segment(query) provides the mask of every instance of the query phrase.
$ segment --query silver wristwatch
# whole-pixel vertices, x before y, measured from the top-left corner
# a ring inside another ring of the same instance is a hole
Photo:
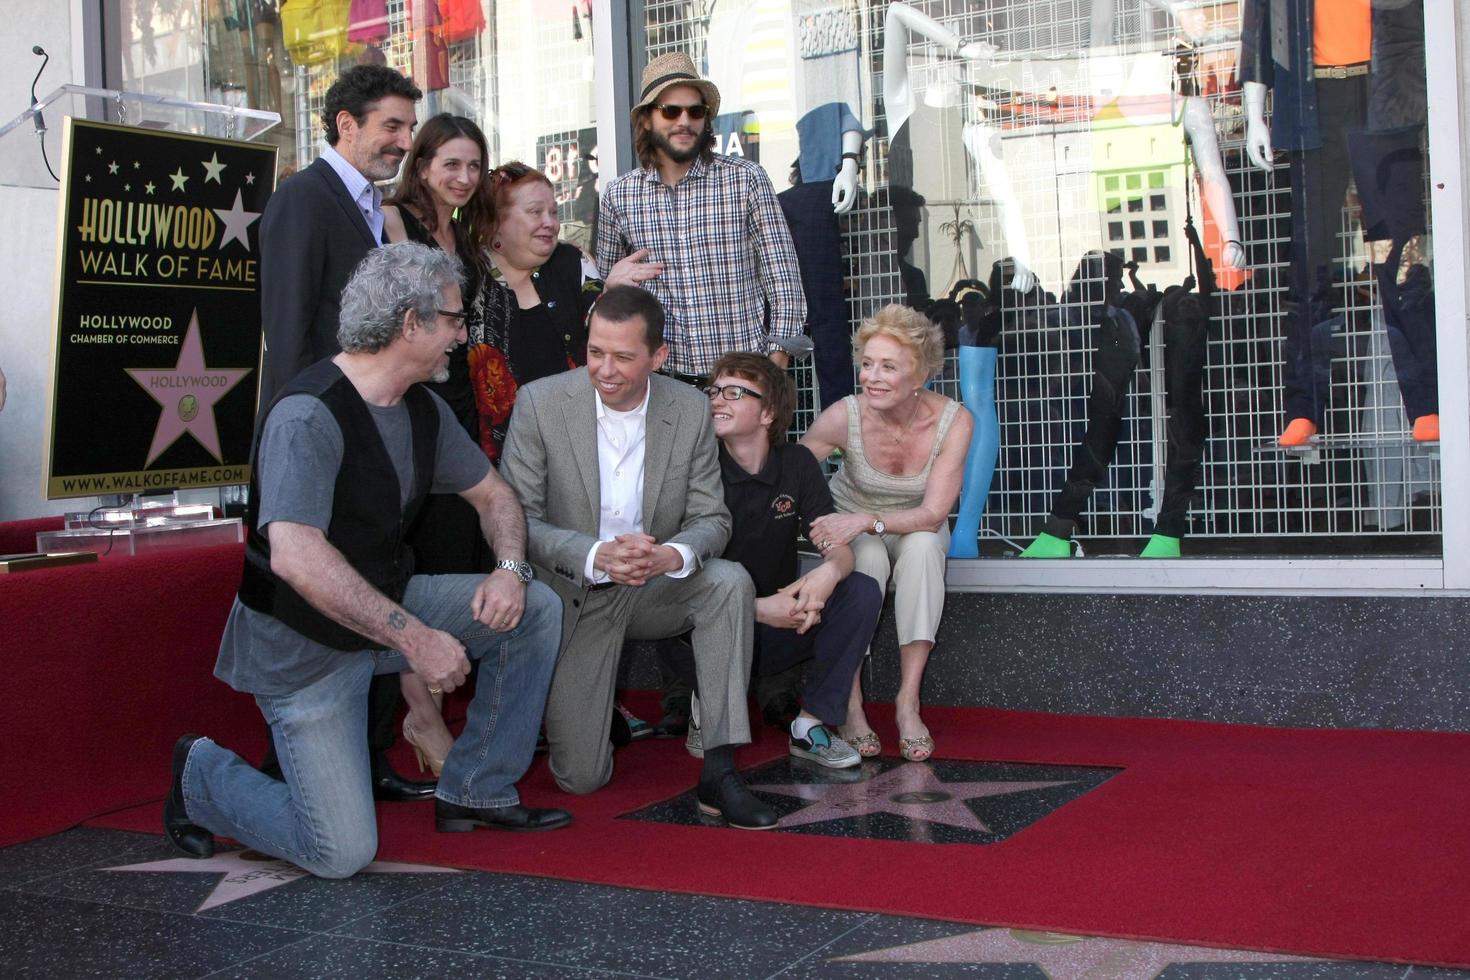
[[[534,578],[533,568],[528,562],[512,560],[500,560],[495,563],[495,569],[503,569],[513,572],[523,585],[529,584]]]
[[[885,532],[885,525],[880,517],[875,516],[874,520],[870,527],[870,532],[875,535],[882,536]]]

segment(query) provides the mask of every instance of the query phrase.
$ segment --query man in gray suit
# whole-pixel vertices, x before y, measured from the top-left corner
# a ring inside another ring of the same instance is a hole
[[[625,638],[652,639],[675,636],[692,629],[705,749],[698,794],[700,810],[742,830],[774,828],[778,815],[748,790],[734,769],[734,746],[750,741],[745,695],[751,665],[754,586],[740,565],[719,559],[730,531],[707,400],[692,388],[655,373],[667,357],[662,306],[649,292],[627,285],[604,291],[590,316],[586,368],[533,382],[519,391],[500,471],[523,504],[529,526],[529,560],[564,600],[563,645],[550,692],[545,719],[552,775],[566,792],[589,793],[608,783],[614,766],[608,739],[619,655]]]

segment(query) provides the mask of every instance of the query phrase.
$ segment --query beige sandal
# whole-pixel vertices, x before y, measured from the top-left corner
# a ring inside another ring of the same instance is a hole
[[[862,758],[872,758],[881,754],[882,748],[880,740],[875,731],[870,731],[861,735],[843,739],[855,749]]]
[[[935,747],[933,738],[929,734],[911,738],[899,738],[899,750],[902,757],[909,762],[925,762],[932,756]]]

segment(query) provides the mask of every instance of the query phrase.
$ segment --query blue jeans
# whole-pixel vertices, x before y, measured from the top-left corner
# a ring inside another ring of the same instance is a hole
[[[316,875],[331,878],[349,877],[372,861],[378,847],[366,730],[367,689],[373,675],[408,671],[404,655],[395,651],[344,652],[340,669],[305,688],[284,696],[257,696],[257,702],[271,729],[285,783],[266,777],[235,754],[205,738],[195,743],[184,768],[183,789],[189,819],[216,834],[232,837],[257,850],[288,860]],[[429,626],[457,636],[480,669],[464,729],[447,757],[436,796],[443,801],[473,807],[495,807],[519,803],[515,784],[530,764],[560,641],[561,601],[549,587],[534,581],[527,590],[525,614],[515,630],[499,634],[470,616],[470,601],[483,575],[413,576],[401,605]]]

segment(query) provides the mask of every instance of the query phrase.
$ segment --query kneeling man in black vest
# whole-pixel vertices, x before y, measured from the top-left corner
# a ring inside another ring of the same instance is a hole
[[[414,671],[436,692],[449,692],[465,681],[473,657],[481,666],[465,727],[445,761],[435,798],[438,829],[546,830],[570,823],[569,813],[521,807],[515,784],[530,763],[560,640],[561,602],[553,591],[533,579],[525,558],[526,524],[520,504],[439,398],[417,383],[446,376],[449,351],[466,340],[458,258],[413,242],[370,251],[344,289],[339,334],[342,353],[305,370],[279,393],[257,432],[243,580],[227,623],[214,673],[233,688],[253,694],[272,731],[285,781],[272,780],[208,738],[184,735],[174,747],[172,788],[164,809],[165,830],[176,847],[195,858],[213,854],[213,834],[226,835],[324,877],[348,877],[373,860],[377,839],[366,732],[366,691],[373,674]],[[500,560],[491,575],[416,576],[403,533],[429,493],[458,493],[477,509],[483,532]]]

